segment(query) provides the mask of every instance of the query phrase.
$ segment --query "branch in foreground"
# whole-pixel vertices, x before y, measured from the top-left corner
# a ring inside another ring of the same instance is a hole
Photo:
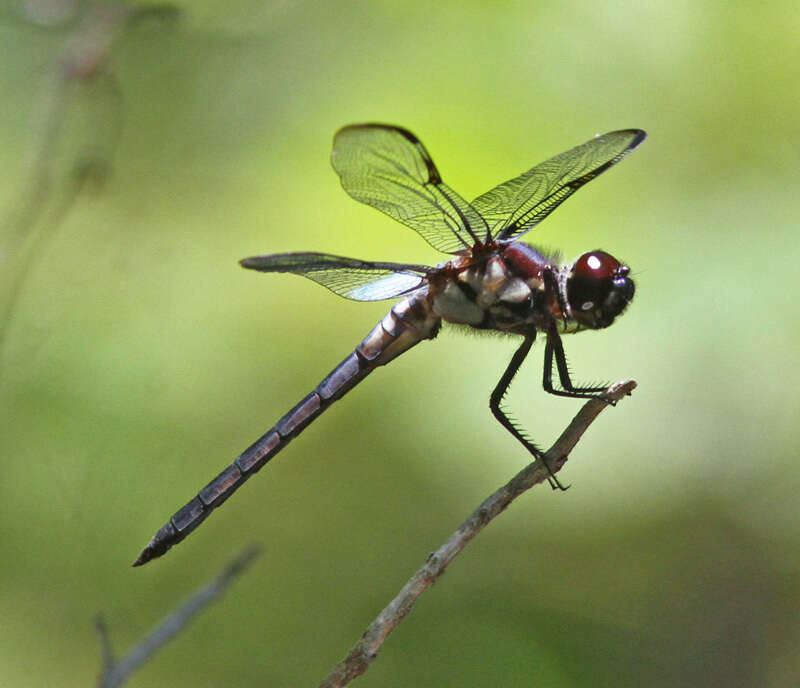
[[[545,481],[563,467],[570,453],[586,430],[603,409],[629,395],[636,386],[636,381],[631,380],[610,385],[601,398],[589,399],[554,444],[544,455],[550,470],[539,460],[530,464],[485,500],[437,551],[431,554],[426,562],[410,579],[395,598],[380,613],[345,659],[334,668],[326,679],[320,684],[320,688],[340,688],[365,672],[376,658],[383,643],[395,628],[411,611],[417,599],[444,573],[446,568],[473,538],[493,519],[509,506],[514,499],[535,485]]]
[[[95,623],[100,642],[103,665],[103,671],[98,685],[102,688],[115,688],[122,685],[132,673],[148,660],[154,653],[185,628],[195,615],[222,595],[230,584],[260,555],[260,547],[250,547],[230,562],[214,580],[196,592],[176,610],[167,617],[121,660],[115,661],[107,627],[102,615],[97,616]]]

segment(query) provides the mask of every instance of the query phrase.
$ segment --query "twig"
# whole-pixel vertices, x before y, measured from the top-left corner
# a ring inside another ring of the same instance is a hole
[[[103,670],[98,685],[102,688],[115,688],[122,685],[132,673],[144,663],[158,650],[176,635],[183,630],[194,616],[222,595],[230,584],[260,555],[260,549],[252,546],[234,559],[226,567],[213,581],[197,591],[177,609],[154,628],[140,643],[130,650],[126,656],[119,661],[115,661],[106,623],[100,614],[96,618],[95,625],[100,641],[103,664]]]
[[[320,684],[320,688],[340,688],[365,672],[376,658],[379,650],[386,639],[400,622],[409,614],[418,598],[444,573],[446,568],[473,538],[494,518],[507,508],[513,500],[536,484],[543,482],[562,468],[572,450],[588,427],[605,407],[630,394],[637,385],[634,380],[612,384],[604,394],[605,400],[597,398],[588,401],[545,455],[550,470],[539,460],[530,464],[484,501],[437,551],[431,554],[423,566],[415,573],[398,594],[370,625],[359,641],[342,662],[335,666],[327,678]]]

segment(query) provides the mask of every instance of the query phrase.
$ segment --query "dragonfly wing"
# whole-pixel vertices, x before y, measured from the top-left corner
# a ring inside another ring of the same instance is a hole
[[[357,301],[375,301],[395,298],[413,291],[424,285],[426,277],[434,268],[423,266],[378,262],[370,262],[322,253],[304,252],[250,257],[239,261],[243,267],[259,271],[297,274],[317,282],[340,296]]]
[[[486,220],[492,233],[499,239],[516,239],[535,226],[578,189],[617,163],[638,146],[646,137],[646,132],[636,129],[614,131],[597,136],[587,142],[558,155],[532,168],[523,174],[500,185],[475,199],[472,205]]]
[[[486,240],[488,233],[486,222],[470,204],[444,183],[427,150],[415,135],[403,128],[379,124],[361,124],[344,127],[335,134],[331,160],[345,190],[350,196],[361,202],[374,207],[415,230],[433,247],[445,253],[451,253],[470,248],[475,244]]]

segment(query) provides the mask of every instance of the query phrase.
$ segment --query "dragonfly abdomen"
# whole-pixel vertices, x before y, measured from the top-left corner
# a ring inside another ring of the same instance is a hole
[[[172,517],[156,534],[133,565],[139,566],[166,553],[170,548],[184,539],[244,483],[298,435],[332,403],[344,395],[377,367],[383,365],[421,341],[435,337],[440,322],[431,312],[423,294],[407,298],[395,305],[353,352],[338,365],[316,388],[289,411],[268,431],[249,447]]]

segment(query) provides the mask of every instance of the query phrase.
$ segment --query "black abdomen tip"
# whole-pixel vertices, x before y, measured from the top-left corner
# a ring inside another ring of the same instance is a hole
[[[137,559],[132,566],[135,567],[142,566],[151,560],[159,557],[166,553],[171,547],[183,538],[176,530],[171,521],[161,528],[142,551]]]

